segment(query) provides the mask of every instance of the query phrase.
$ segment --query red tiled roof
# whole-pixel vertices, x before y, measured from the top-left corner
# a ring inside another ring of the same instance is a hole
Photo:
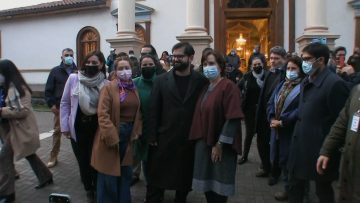
[[[65,10],[70,9],[87,7],[98,6],[106,5],[107,0],[62,0],[60,1],[48,2],[30,6],[14,8],[13,9],[3,10],[0,11],[0,18],[11,18],[19,15],[30,14],[45,13],[53,11]]]

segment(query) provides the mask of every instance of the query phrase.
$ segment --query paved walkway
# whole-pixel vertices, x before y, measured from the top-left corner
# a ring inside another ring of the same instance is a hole
[[[20,174],[20,179],[16,181],[16,203],[44,203],[48,202],[48,196],[52,193],[63,193],[68,194],[72,197],[72,202],[79,203],[86,203],[85,194],[83,187],[80,181],[77,163],[73,154],[69,140],[63,138],[61,148],[58,165],[51,170],[54,176],[54,184],[40,190],[35,190],[34,187],[38,182],[26,160],[23,160],[16,163],[16,168]],[[282,183],[276,185],[271,187],[267,185],[267,179],[263,178],[256,178],[254,175],[259,165],[259,160],[254,139],[253,145],[249,157],[249,162],[237,168],[236,185],[236,195],[230,198],[228,202],[235,203],[269,203],[276,202],[272,195],[277,191],[281,191],[283,187]],[[41,133],[44,135],[52,129],[52,115],[47,112],[36,112],[36,116]],[[132,188],[133,203],[142,203],[145,195],[145,186],[142,180]],[[48,159],[52,138],[48,137],[41,141],[41,147],[37,153],[45,163]],[[195,192],[191,192],[188,197],[188,203],[206,202],[203,195]],[[168,190],[165,195],[165,203],[173,202],[174,192]],[[312,191],[312,196],[314,196]]]

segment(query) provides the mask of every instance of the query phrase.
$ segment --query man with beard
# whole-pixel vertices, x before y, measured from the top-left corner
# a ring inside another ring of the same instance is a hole
[[[192,46],[188,43],[177,43],[172,49],[173,70],[158,76],[155,80],[151,95],[149,123],[149,143],[150,145],[148,161],[148,183],[146,197],[146,203],[158,203],[162,202],[164,191],[165,189],[172,190],[176,190],[175,202],[180,203],[186,202],[186,198],[188,193],[191,189],[193,169],[194,149],[193,145],[188,139],[190,129],[195,105],[202,89],[207,84],[207,80],[199,73],[190,68],[193,60],[195,52]]]

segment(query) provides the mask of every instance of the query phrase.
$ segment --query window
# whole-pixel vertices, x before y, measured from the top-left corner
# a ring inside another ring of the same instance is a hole
[[[79,32],[77,38],[77,65],[81,67],[83,60],[87,54],[91,52],[96,50],[100,50],[100,37],[99,33],[95,28],[89,26],[82,28]]]

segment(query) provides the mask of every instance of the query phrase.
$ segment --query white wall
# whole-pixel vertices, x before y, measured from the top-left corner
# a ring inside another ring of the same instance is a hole
[[[335,41],[335,46],[345,46],[350,54],[354,47],[355,31],[355,27],[354,10],[348,5],[348,1],[340,0],[331,0],[331,4],[329,0],[328,2],[324,7],[327,13],[327,25],[331,34],[341,35],[339,39]],[[306,22],[306,15],[305,0],[296,0],[295,3],[296,15],[295,28],[296,38],[300,37],[303,34]],[[298,51],[298,44],[296,44],[296,48]]]
[[[2,57],[10,59],[17,65],[19,69],[41,69],[48,70],[55,66],[60,64],[61,53],[62,49],[68,47],[73,49],[76,57],[76,38],[79,31],[86,26],[91,26],[97,29],[100,34],[100,48],[106,57],[109,53],[110,49],[110,44],[105,41],[108,38],[115,36],[116,30],[116,19],[110,15],[110,9],[96,9],[98,10],[83,11],[65,14],[60,14],[49,16],[44,16],[5,21],[1,21],[0,25],[2,45]],[[29,83],[41,84],[46,82],[47,74],[43,73],[28,74],[24,74]]]
[[[151,43],[156,49],[160,58],[161,52],[167,50],[171,54],[171,49],[173,45],[177,43],[176,36],[178,36],[185,32],[186,20],[186,0],[170,0],[148,0],[139,2],[144,5],[153,8],[155,10],[151,17]]]

